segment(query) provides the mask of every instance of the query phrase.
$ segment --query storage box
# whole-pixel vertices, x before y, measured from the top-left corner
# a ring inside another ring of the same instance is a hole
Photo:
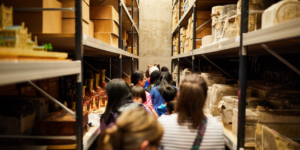
[[[0,109],[0,129],[1,127],[0,135],[25,135],[23,134],[29,135],[32,133],[32,129],[34,124],[35,116],[35,112],[34,107],[32,102],[20,100],[16,100],[12,101],[8,100],[3,100],[6,98],[1,98],[1,102]]]
[[[222,101],[219,102],[219,104],[218,108],[221,109],[221,115],[223,123],[227,124],[232,123],[233,111],[233,109],[238,108],[238,96],[224,96],[222,100]],[[246,108],[248,108],[254,110],[255,110],[257,106],[264,103],[265,101],[262,99],[254,97],[246,97]]]
[[[19,95],[19,91],[16,89],[17,90],[13,90],[2,92],[1,91],[0,96],[5,95],[14,96],[18,96]]]
[[[11,101],[27,101],[33,103],[34,111],[35,109],[35,115],[36,113],[35,118],[36,120],[44,117],[49,113],[49,99],[45,97],[20,97],[10,96],[8,97],[3,97],[3,99]]]
[[[119,15],[117,11],[116,11],[112,5],[105,5],[101,6],[90,6],[90,19],[93,20],[102,19],[113,20],[117,22],[119,25]]]
[[[88,4],[82,0],[82,19],[87,23],[89,23],[90,19],[90,14],[88,13],[90,13]],[[71,7],[75,8],[75,0],[58,0],[62,3],[62,7],[65,8],[71,8]],[[67,19],[75,19],[75,12],[69,11],[62,11],[62,18]]]
[[[256,136],[255,143],[255,149],[258,150],[293,150],[300,149],[300,147],[299,143],[293,141],[287,137],[283,135],[278,133],[277,131],[270,128],[264,125],[257,123],[256,133],[255,138]]]
[[[238,86],[222,84],[214,84],[212,87],[212,91],[210,105],[211,114],[214,116],[219,116],[220,114],[220,109],[218,107],[219,103],[225,95],[226,96],[237,96],[238,94]],[[251,89],[247,89],[247,94],[246,94],[248,97],[251,96]]]
[[[90,37],[94,37],[94,25],[93,21],[90,20],[89,23],[89,35]]]
[[[7,91],[13,90],[16,89],[16,84],[12,84],[8,85],[0,86],[0,93]]]
[[[245,134],[245,138],[248,139],[255,139],[256,122],[257,123],[259,123],[275,130],[279,133],[288,137],[293,138],[299,138],[300,132],[300,111],[298,110],[283,110],[285,109],[277,110],[269,110],[253,111],[250,109],[246,109],[246,113]],[[233,109],[232,127],[232,131],[235,136],[237,136],[238,113],[238,109]]]
[[[75,33],[75,19],[62,19],[62,33],[76,34]],[[84,21],[82,21],[82,30],[83,34],[89,35],[89,24]]]
[[[101,33],[99,32],[104,33],[102,32],[112,33],[118,36],[119,36],[119,25],[113,20],[92,20],[94,24],[94,32],[97,33]]]
[[[214,84],[225,84],[226,82],[226,78],[222,76],[224,75],[220,74],[215,74],[205,73],[201,73],[200,77],[201,76],[206,82],[208,87],[209,86],[212,86]]]
[[[35,88],[30,85],[26,86],[24,86],[20,88],[20,95],[23,96],[36,96],[37,94],[37,92]]]
[[[108,44],[113,46],[118,47],[118,36],[115,35],[111,33],[95,33],[94,35],[96,39],[97,39]]]
[[[37,34],[45,33],[49,34],[56,33],[61,33],[62,31],[62,19],[61,21],[62,15],[62,11],[14,11],[13,14],[13,24],[16,25],[21,25],[23,21],[25,23],[25,27],[28,29],[28,33]],[[14,10],[14,8],[62,8],[62,4],[59,1],[55,0],[19,0],[16,2],[17,1],[5,0],[0,1],[3,3],[7,6],[12,6]]]

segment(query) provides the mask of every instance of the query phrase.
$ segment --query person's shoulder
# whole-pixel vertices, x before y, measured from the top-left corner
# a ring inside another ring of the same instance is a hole
[[[213,126],[217,128],[223,128],[222,124],[214,117],[212,116],[207,116],[207,122],[209,126]]]
[[[177,114],[175,113],[176,114],[166,115],[161,115],[158,119],[158,121],[162,124],[164,124],[166,121],[166,123],[174,120],[176,121],[177,119]]]

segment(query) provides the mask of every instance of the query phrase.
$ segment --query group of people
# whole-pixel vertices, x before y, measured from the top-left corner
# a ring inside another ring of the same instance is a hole
[[[131,78],[132,85],[128,85],[123,79],[113,79],[107,84],[106,89],[108,97],[108,101],[105,112],[101,115],[101,133],[97,142],[97,149],[102,150],[117,150],[121,149],[128,150],[132,150],[181,149],[225,149],[224,144],[223,132],[221,124],[215,119],[204,114],[203,109],[207,95],[207,84],[203,78],[196,74],[188,75],[182,82],[178,89],[173,83],[172,76],[166,66],[160,69],[159,65],[153,66],[148,65],[148,69],[145,73],[139,70],[132,73]]]

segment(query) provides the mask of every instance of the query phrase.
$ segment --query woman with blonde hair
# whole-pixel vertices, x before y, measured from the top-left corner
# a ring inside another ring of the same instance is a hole
[[[163,128],[155,118],[151,115],[143,108],[136,108],[125,111],[118,118],[114,127],[108,128],[105,132],[101,134],[98,140],[98,150],[156,150],[160,142],[164,132]]]
[[[200,76],[196,74],[192,74],[187,76],[183,79],[179,89],[179,96],[176,103],[175,108],[175,114],[169,115],[164,115],[157,120],[163,125],[165,132],[161,143],[161,147],[166,150],[187,149],[196,150],[200,149],[201,150],[225,150],[225,144],[223,134],[223,127],[216,119],[211,116],[206,116],[203,112],[203,108],[206,100],[208,87],[204,79]]]

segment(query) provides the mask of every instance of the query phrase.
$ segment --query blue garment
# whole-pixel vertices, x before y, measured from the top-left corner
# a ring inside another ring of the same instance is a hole
[[[166,116],[167,109],[165,104],[161,104],[161,105],[157,107],[158,114],[157,112],[158,116],[162,116],[160,115],[165,114]]]
[[[160,87],[161,86],[156,86],[152,88],[150,93],[152,100],[153,106],[158,115],[160,116],[158,111],[157,109],[161,104],[165,104],[165,101],[158,90]],[[178,91],[177,87],[173,86],[175,89],[176,87],[177,92]]]
[[[144,89],[150,84],[147,79],[145,83]]]

